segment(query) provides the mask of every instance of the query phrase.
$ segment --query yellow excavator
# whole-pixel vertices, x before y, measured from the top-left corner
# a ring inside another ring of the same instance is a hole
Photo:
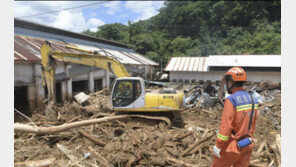
[[[56,60],[59,60],[101,68],[113,73],[116,78],[113,82],[110,88],[111,92],[111,101],[113,109],[116,112],[169,112],[175,113],[180,111],[183,107],[183,92],[174,90],[161,92],[159,93],[146,92],[144,79],[140,77],[130,77],[130,75],[122,63],[119,62],[116,58],[100,54],[96,51],[92,51],[81,49],[71,45],[67,45],[52,43],[45,41],[41,48],[41,54],[42,74],[43,86],[47,86],[48,94],[47,101],[48,99],[48,106],[54,105],[56,101],[55,96],[55,78]],[[69,52],[53,49],[54,45],[64,45],[61,47],[76,51],[74,52]]]

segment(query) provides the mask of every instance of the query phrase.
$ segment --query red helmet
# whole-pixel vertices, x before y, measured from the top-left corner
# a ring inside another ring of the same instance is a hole
[[[245,72],[243,68],[239,67],[233,67],[227,71],[225,75],[225,79],[229,79],[234,81],[235,82],[246,82],[247,80],[246,72]]]

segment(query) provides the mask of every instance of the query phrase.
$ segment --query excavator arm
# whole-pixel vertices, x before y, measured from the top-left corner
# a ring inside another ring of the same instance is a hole
[[[51,47],[51,43],[45,41],[41,48],[41,54],[42,76],[42,80],[43,86],[47,85],[48,94],[48,98],[49,104],[53,104],[56,102],[55,95],[55,75],[56,63],[56,59],[64,61],[96,67],[104,69],[111,72],[118,78],[124,77],[128,77],[131,75],[127,71],[125,67],[119,61],[114,58],[100,54],[95,51],[90,51],[78,48],[68,45],[63,45],[64,47],[78,51],[80,53],[63,52],[60,50],[55,50]],[[62,45],[60,44],[54,44],[57,45]]]

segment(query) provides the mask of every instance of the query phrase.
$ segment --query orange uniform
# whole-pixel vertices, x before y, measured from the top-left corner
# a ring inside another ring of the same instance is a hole
[[[254,147],[254,143],[251,144],[241,149],[238,148],[236,144],[237,143],[236,139],[247,134],[248,134],[248,130],[250,118],[252,107],[252,102],[250,94],[248,92],[244,91],[242,87],[237,87],[233,92],[225,101],[224,109],[222,115],[220,128],[217,136],[216,145],[217,148],[221,149],[220,155],[221,159],[214,155],[213,160],[212,167],[229,167],[232,165],[235,167],[245,167],[249,166],[249,161]],[[254,105],[253,117],[249,134],[254,141],[253,135],[255,131],[255,128],[257,116],[257,110],[258,104],[257,99],[253,97]]]

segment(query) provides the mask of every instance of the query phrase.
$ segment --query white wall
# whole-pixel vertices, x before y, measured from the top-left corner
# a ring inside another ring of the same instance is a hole
[[[33,71],[32,66],[32,64],[15,64],[14,67],[14,84],[16,85],[27,84],[31,84],[35,83],[33,81],[32,69]]]
[[[183,83],[187,78],[190,82],[193,79],[197,80],[195,81],[203,80],[205,81],[210,80],[213,82],[221,80],[226,71],[210,71],[208,72],[170,72],[170,81],[173,81],[175,78],[178,82],[180,80],[178,79],[183,79]],[[259,82],[265,79],[268,80],[278,83],[281,82],[281,73],[279,72],[247,72],[247,77],[248,81],[255,82]]]

